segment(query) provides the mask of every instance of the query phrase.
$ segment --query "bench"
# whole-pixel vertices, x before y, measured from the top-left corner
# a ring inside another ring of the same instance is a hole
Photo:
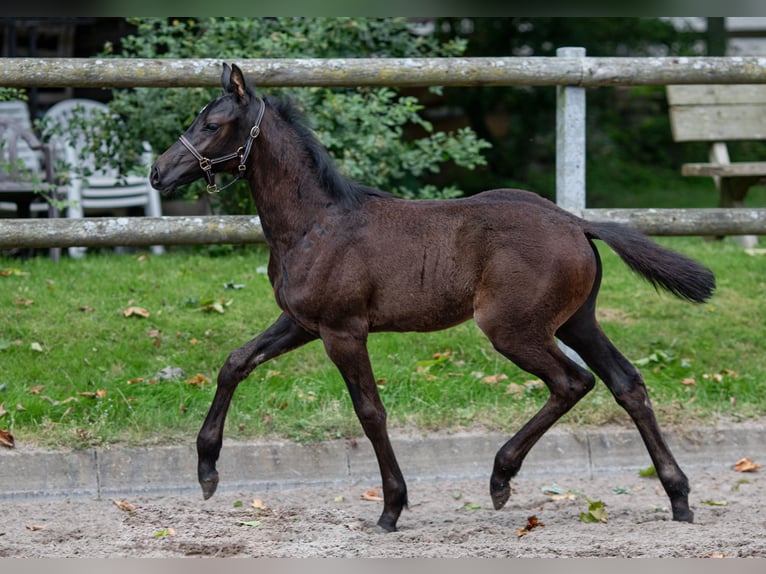
[[[667,94],[673,139],[677,142],[709,142],[709,163],[687,163],[682,166],[682,176],[705,176],[712,177],[719,192],[719,207],[742,207],[744,199],[751,186],[766,182],[766,162],[731,162],[726,142],[744,140],[766,140],[766,85],[675,85],[667,86]],[[756,241],[754,236],[742,236],[739,242],[746,246],[752,246]]]

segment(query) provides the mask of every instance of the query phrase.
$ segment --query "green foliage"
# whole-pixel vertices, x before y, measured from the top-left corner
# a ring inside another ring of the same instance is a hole
[[[671,23],[657,18],[580,18],[512,17],[507,18],[448,18],[441,21],[438,28],[448,35],[459,34],[470,42],[465,56],[555,56],[558,48],[568,46],[584,47],[589,57],[699,55],[700,34],[676,29]],[[470,183],[463,184],[467,191],[510,185],[530,186],[535,180],[535,172],[553,172],[555,160],[555,113],[556,91],[554,87],[466,88],[445,88],[444,93],[448,103],[464,109],[472,127],[479,136],[493,144],[487,154],[488,168],[473,173]],[[666,167],[677,166],[680,150],[672,141],[663,87],[619,88],[591,89],[587,91],[587,156],[590,162],[629,162]]]
[[[19,100],[27,100],[27,95],[24,89],[0,87],[0,101]]]
[[[361,182],[409,197],[457,195],[459,191],[454,186],[441,189],[423,184],[422,175],[439,170],[439,165],[449,162],[471,169],[485,162],[480,152],[489,145],[467,128],[449,134],[437,131],[418,115],[422,107],[415,97],[399,95],[396,90],[388,88],[333,89],[327,88],[279,89],[279,96],[292,98],[304,111],[317,135],[347,175]],[[455,56],[464,52],[465,40],[442,40],[413,33],[406,19],[334,18],[282,18],[135,19],[137,34],[122,39],[122,57],[212,58],[228,62],[246,58],[309,58]],[[140,89],[116,90],[110,106],[123,120],[118,129],[124,147],[139,149],[141,140],[148,141],[157,152],[166,149],[191,122],[201,107],[221,91],[216,89]],[[223,196],[224,208],[229,213],[251,211],[252,207],[243,188],[239,187],[237,193]],[[424,135],[414,138],[404,137],[407,126],[417,126]]]

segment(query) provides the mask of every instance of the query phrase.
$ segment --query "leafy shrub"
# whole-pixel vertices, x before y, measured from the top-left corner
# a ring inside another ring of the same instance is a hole
[[[469,169],[485,163],[480,151],[489,145],[468,128],[451,133],[438,132],[418,114],[422,106],[415,97],[401,95],[392,88],[337,89],[311,87],[279,90],[279,95],[291,98],[306,114],[319,138],[349,177],[406,197],[432,197],[458,195],[460,190],[422,185],[422,175],[439,170],[440,163],[451,162]],[[465,40],[442,40],[414,33],[405,19],[329,18],[282,18],[133,19],[138,32],[122,39],[120,56],[142,58],[212,58],[228,62],[246,58],[433,57],[457,56],[464,52]],[[111,128],[118,130],[124,147],[140,149],[140,141],[148,141],[156,152],[166,149],[191,122],[201,107],[221,91],[215,89],[137,88],[116,90],[110,107],[123,120]],[[221,196],[224,212],[235,213],[251,210],[249,192],[239,187],[237,192]],[[407,139],[404,134],[407,125],[417,126],[424,136]],[[190,187],[191,193],[199,193],[205,186]],[[271,92],[257,87],[260,93]]]

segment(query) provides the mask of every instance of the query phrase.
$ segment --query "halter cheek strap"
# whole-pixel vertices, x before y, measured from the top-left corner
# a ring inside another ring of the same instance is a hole
[[[183,135],[179,136],[179,141],[186,147],[199,163],[200,168],[202,169],[208,183],[207,188],[208,193],[217,193],[225,189],[243,177],[246,170],[246,162],[251,150],[253,143],[260,133],[260,125],[265,112],[265,102],[259,97],[260,107],[259,112],[256,120],[249,133],[244,146],[239,147],[236,151],[223,156],[211,159],[202,156],[189,140]],[[234,180],[219,188],[215,182],[214,174],[212,169],[215,164],[227,162],[235,158],[239,158],[238,173]]]

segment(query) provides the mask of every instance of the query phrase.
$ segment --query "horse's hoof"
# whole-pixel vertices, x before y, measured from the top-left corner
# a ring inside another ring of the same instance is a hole
[[[682,522],[693,523],[694,516],[693,512],[689,509],[684,509],[686,510],[673,511],[673,520]]]
[[[397,530],[396,523],[385,517],[381,517],[377,523],[377,527],[384,533],[396,532]]]
[[[204,479],[201,478],[199,481],[202,491],[204,500],[206,500],[213,496],[217,488],[219,480],[218,474],[215,473]]]
[[[510,484],[507,482],[498,486],[493,484],[490,485],[490,493],[494,508],[496,510],[502,509],[509,499],[511,494]]]

